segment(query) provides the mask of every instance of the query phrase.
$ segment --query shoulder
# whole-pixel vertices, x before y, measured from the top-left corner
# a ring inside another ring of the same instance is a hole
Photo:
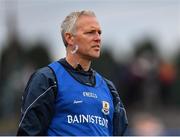
[[[47,66],[42,68],[41,68],[35,71],[33,75],[32,74],[32,78],[30,78],[30,81],[29,79],[31,85],[38,88],[38,87],[45,90],[49,87],[54,86],[52,85],[56,85],[56,81],[54,73],[51,69],[51,68]]]
[[[103,78],[110,89],[111,90],[116,90],[117,91],[116,87],[115,86],[112,81],[109,80],[103,77]]]
[[[46,131],[44,130],[47,128],[50,121],[54,113],[54,102],[56,98],[56,84],[54,84],[53,75],[53,73],[50,68],[46,67],[42,67],[44,68],[39,69],[35,72],[32,75],[28,82],[22,99],[21,118],[20,125],[19,123],[18,135],[45,135]],[[29,129],[33,129],[34,130],[29,130]]]
[[[92,69],[93,73],[102,78],[106,83],[111,92],[113,91],[117,92],[117,90],[113,82],[110,80],[106,78],[102,75],[100,74],[96,71]]]
[[[26,86],[24,93],[24,99],[28,99],[30,103],[33,101],[42,94],[50,88],[53,89],[55,88],[56,89],[56,83],[52,70],[48,67],[45,67],[41,68],[35,71],[31,76]],[[56,96],[56,90],[52,90],[52,91],[55,92],[50,94],[55,94]]]
[[[41,68],[35,71],[32,75],[30,79],[31,82],[38,84],[38,83],[49,82],[46,84],[50,84],[52,81],[54,84],[55,80],[55,77],[53,73],[53,72],[50,67],[45,67]]]
[[[49,67],[47,66],[42,68],[41,68],[36,71],[35,73],[37,77],[40,76],[38,77],[42,76],[40,77],[50,78],[54,78],[53,70]]]

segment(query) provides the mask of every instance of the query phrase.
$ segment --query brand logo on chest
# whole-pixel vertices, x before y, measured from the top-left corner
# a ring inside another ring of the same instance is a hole
[[[86,91],[84,93],[83,91],[83,96],[86,97],[94,98],[98,98],[98,97],[95,93]]]

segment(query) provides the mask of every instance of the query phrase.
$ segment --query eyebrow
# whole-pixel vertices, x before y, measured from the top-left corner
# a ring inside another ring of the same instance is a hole
[[[98,29],[94,27],[90,27],[89,29],[88,27],[88,30],[92,30],[95,31],[93,30],[97,31],[97,30],[101,32],[102,34],[102,31],[99,27]]]

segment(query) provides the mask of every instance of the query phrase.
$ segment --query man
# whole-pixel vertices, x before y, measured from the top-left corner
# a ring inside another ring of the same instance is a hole
[[[62,38],[66,47],[66,57],[50,64],[46,67],[42,68],[32,75],[28,83],[23,97],[22,116],[17,135],[32,135],[65,136],[102,136],[123,135],[124,132],[127,126],[127,120],[125,110],[114,86],[111,82],[105,79],[90,67],[92,59],[99,58],[101,45],[101,29],[96,17],[92,11],[81,11],[79,12],[72,12],[66,17],[61,26],[61,30]]]

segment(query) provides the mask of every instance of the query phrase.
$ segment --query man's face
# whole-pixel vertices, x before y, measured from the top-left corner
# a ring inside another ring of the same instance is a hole
[[[79,47],[77,54],[86,59],[91,60],[100,56],[101,38],[101,31],[100,26],[98,22],[96,17],[82,15],[77,21],[76,28],[76,32],[74,38],[74,45],[78,45]]]

